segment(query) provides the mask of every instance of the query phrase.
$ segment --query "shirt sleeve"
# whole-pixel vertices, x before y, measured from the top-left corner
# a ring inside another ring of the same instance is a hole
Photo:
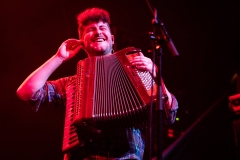
[[[171,94],[172,98],[172,102],[171,106],[167,107],[168,106],[164,104],[165,112],[165,117],[163,123],[166,124],[173,124],[175,122],[178,106],[178,102],[176,98],[173,94]]]
[[[45,105],[48,106],[58,106],[63,107],[65,104],[66,99],[65,90],[65,86],[68,81],[68,80],[67,76],[66,78],[62,78],[54,81],[47,81],[42,88],[39,89],[28,101],[28,103],[35,112],[37,112],[41,106]]]

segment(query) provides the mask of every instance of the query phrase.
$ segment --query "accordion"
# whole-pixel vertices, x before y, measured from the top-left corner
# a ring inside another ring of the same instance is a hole
[[[103,135],[113,135],[121,133],[125,128],[134,127],[141,127],[147,124],[148,110],[151,102],[156,101],[157,90],[157,86],[153,79],[151,74],[147,71],[139,70],[132,66],[130,62],[134,57],[140,54],[141,50],[133,47],[128,47],[112,54],[87,58],[78,62],[77,69],[76,82],[71,85],[70,92],[73,92],[67,98],[65,118],[63,141],[63,145],[62,148],[63,152],[68,152],[84,144],[84,140],[80,137]]]

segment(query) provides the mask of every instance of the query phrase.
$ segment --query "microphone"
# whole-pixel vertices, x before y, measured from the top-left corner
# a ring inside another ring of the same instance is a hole
[[[164,39],[167,44],[167,45],[173,56],[179,56],[179,54],[173,42],[165,28],[164,24],[158,17],[157,10],[156,8],[152,6],[152,11],[154,18],[152,23],[157,24],[160,28],[160,32],[161,32]]]
[[[173,56],[179,56],[179,54],[173,42],[165,28],[165,27],[162,21],[159,20],[160,24],[159,22],[161,32],[162,32],[163,37],[167,44],[167,45]]]

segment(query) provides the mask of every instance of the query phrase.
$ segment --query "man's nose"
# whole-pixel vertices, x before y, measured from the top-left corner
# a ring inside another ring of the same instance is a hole
[[[102,34],[102,30],[100,28],[96,28],[96,30],[95,30],[97,35],[101,35]]]

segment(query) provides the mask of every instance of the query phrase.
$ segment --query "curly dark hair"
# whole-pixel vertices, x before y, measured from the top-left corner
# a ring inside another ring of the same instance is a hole
[[[79,14],[77,16],[78,28],[79,32],[79,36],[81,36],[84,28],[84,26],[86,26],[94,22],[99,22],[101,21],[108,24],[108,25],[110,29],[110,17],[109,12],[105,10],[100,8],[95,7],[93,8],[89,8],[85,10]]]

